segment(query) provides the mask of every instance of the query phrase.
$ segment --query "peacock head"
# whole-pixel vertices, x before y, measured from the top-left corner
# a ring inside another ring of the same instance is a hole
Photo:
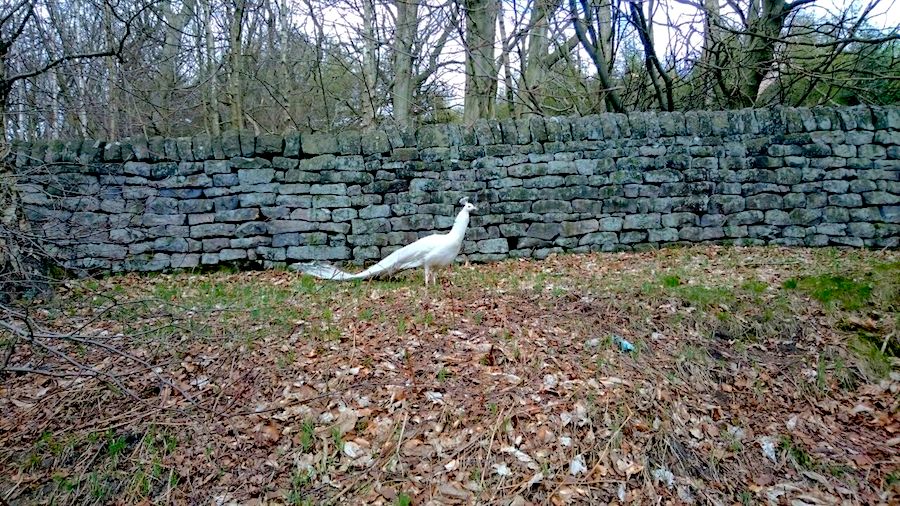
[[[469,212],[473,211],[477,211],[478,209],[474,204],[470,203],[468,197],[462,197],[459,202],[462,206],[463,204],[463,210]]]

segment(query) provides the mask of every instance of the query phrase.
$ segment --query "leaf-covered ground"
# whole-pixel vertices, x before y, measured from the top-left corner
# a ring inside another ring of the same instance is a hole
[[[900,368],[896,358],[900,324],[900,253],[853,250],[697,247],[640,253],[595,254],[455,267],[440,287],[423,287],[421,271],[390,281],[337,284],[285,272],[132,275],[67,282],[52,299],[7,322],[28,328],[44,348],[0,329],[5,346],[17,342],[12,364],[79,376],[9,375],[0,388],[0,498],[11,503],[129,503],[448,504],[688,503],[895,504],[900,498]]]

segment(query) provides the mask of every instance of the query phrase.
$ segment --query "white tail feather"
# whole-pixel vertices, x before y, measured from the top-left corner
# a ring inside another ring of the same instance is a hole
[[[374,265],[363,271],[358,273],[350,273],[339,269],[329,264],[315,262],[296,266],[296,269],[306,274],[317,278],[330,280],[341,281],[360,279],[365,279],[382,275],[389,275],[403,267],[397,265],[398,252],[395,252]]]
[[[297,270],[317,278],[342,281],[347,280],[357,279],[356,275],[341,270],[329,264],[317,263],[312,263],[310,264],[298,265]]]

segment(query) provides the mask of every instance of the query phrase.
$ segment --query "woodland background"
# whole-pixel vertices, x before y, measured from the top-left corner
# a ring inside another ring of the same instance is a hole
[[[175,137],[249,127],[258,134],[371,128],[387,120],[404,127],[437,122],[471,123],[478,118],[573,115],[612,111],[727,109],[781,105],[796,106],[872,104],[894,104],[900,100],[900,45],[893,1],[684,0],[631,2],[614,0],[25,0],[0,5],[0,98],[7,139],[99,138],[113,140],[135,135]]]

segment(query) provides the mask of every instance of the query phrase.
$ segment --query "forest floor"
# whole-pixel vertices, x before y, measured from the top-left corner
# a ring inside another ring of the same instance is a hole
[[[442,287],[423,287],[421,270],[390,281],[335,283],[281,271],[122,275],[64,282],[50,301],[34,301],[27,314],[11,315],[0,334],[5,349],[16,343],[9,365],[57,374],[8,374],[0,387],[0,503],[409,504],[758,504],[898,503],[900,492],[900,251],[701,247],[635,253],[574,255],[457,267],[444,275]]]

